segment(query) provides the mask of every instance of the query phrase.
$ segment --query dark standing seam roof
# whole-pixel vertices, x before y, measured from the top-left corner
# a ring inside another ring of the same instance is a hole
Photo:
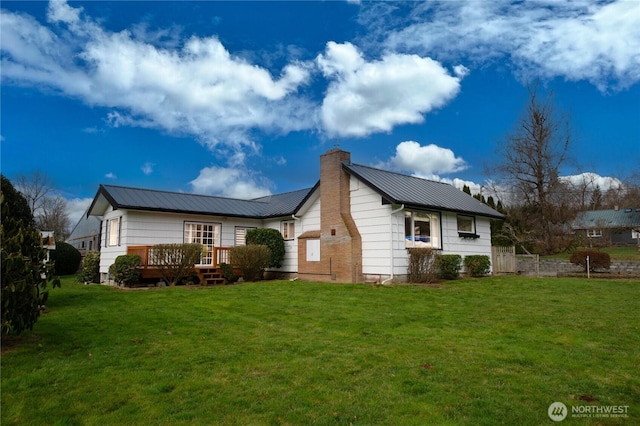
[[[101,185],[97,193],[104,195],[114,208],[149,211],[157,211],[209,215],[254,218],[261,219],[295,214],[298,209],[308,197],[315,187],[277,195],[250,200],[245,200],[211,196],[153,190],[107,185]],[[98,197],[94,197],[94,204]]]
[[[578,213],[573,225],[573,229],[591,229],[614,228],[629,228],[640,227],[640,208],[627,208],[625,209],[617,209],[586,211]]]
[[[502,214],[469,195],[447,183],[433,181],[346,162],[343,162],[343,168],[350,174],[358,178],[380,194],[386,203],[403,204],[408,207],[414,207],[440,210],[463,213],[502,219],[505,218]]]

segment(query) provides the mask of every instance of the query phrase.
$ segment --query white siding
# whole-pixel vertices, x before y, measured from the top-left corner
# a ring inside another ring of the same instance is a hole
[[[394,206],[382,204],[381,196],[376,192],[353,176],[350,181],[351,203],[351,213],[360,233],[362,241],[362,274],[381,275],[390,276],[391,270],[391,257],[392,243],[394,256],[395,257],[404,255],[404,235],[398,236],[398,225],[402,225],[400,232],[404,233],[402,215],[398,212],[390,219],[391,210]],[[398,262],[394,261],[394,274],[406,273],[406,262]],[[390,238],[393,231],[394,239]]]
[[[285,272],[297,272],[297,237],[300,233],[298,229],[298,221],[295,222],[295,233],[296,239],[284,241],[285,249],[285,256],[282,267],[274,270]],[[290,217],[282,217],[265,220],[261,227],[275,229],[282,233],[282,222],[294,220]]]
[[[99,270],[101,274],[107,274],[110,266],[118,256],[126,254],[126,232],[125,232],[127,220],[126,217],[126,210],[113,210],[110,206],[103,216],[101,235],[100,266]],[[107,229],[109,219],[122,217],[120,232],[120,246],[107,246],[108,236]]]
[[[102,233],[102,243],[100,267],[100,273],[107,273],[110,265],[114,263],[116,257],[126,253],[129,246],[164,244],[178,244],[184,242],[184,222],[216,223],[221,225],[220,240],[215,242],[215,246],[230,247],[235,245],[235,226],[256,227],[263,227],[262,220],[235,218],[224,218],[202,215],[184,215],[168,213],[119,210],[113,211],[110,207],[104,217]],[[106,247],[107,234],[106,229],[108,219],[122,215],[120,246],[116,247]]]
[[[459,237],[457,226],[457,213],[442,212],[442,218],[443,250],[443,254],[458,254],[462,256],[471,255],[484,255],[491,256],[491,242],[490,219],[476,216],[475,221],[476,228],[475,233],[481,236],[477,239],[463,238]]]
[[[406,275],[408,266],[408,253],[405,246],[404,211],[395,212],[391,218],[389,216],[392,211],[402,206],[395,205],[383,205],[379,194],[354,177],[351,177],[350,185],[351,195],[351,212],[361,235],[363,252],[363,274],[379,275],[389,277],[392,263],[394,275]],[[458,254],[464,257],[468,255],[484,255],[491,256],[490,219],[481,217],[475,217],[477,239],[461,238],[458,233],[457,224],[457,214],[448,212],[441,212],[441,226],[442,254]],[[391,253],[393,249],[393,262],[391,262]]]

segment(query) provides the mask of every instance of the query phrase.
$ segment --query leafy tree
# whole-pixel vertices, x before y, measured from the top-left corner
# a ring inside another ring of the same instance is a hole
[[[42,245],[41,233],[36,229],[32,214],[26,199],[17,191],[9,180],[1,175],[1,223],[0,227],[1,253],[1,274],[0,279],[2,309],[1,314],[1,331],[3,335],[12,334],[19,334],[26,330],[31,330],[37,321],[41,308],[46,302],[48,295],[47,284],[51,283],[53,287],[60,287],[59,279],[53,277],[51,264],[44,264],[46,253]]]
[[[246,235],[246,243],[249,244],[263,245],[267,246],[270,252],[270,261],[267,267],[276,268],[281,267],[285,256],[285,249],[284,240],[281,233],[278,230],[270,228],[260,228],[249,230]]]

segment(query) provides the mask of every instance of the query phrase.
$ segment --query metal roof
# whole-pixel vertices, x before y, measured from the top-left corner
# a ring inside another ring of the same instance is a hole
[[[263,219],[295,214],[319,187],[318,182],[314,187],[286,193],[267,196],[248,200],[126,187],[110,185],[101,185],[86,215],[101,215],[110,204],[115,209],[124,209],[154,211]],[[381,194],[384,203],[403,204],[408,207],[442,210],[503,219],[504,215],[449,184],[424,179],[350,163],[343,162],[344,170],[353,175]]]
[[[636,228],[640,227],[640,208],[626,208],[622,209],[598,210],[579,212],[573,224],[573,229],[591,229],[614,228]]]
[[[403,204],[408,207],[414,207],[441,210],[503,219],[504,215],[462,191],[446,183],[424,179],[351,163],[345,161],[342,166],[348,173],[354,175],[380,194],[386,203]]]
[[[107,185],[100,185],[98,192],[87,214],[101,214],[100,210],[104,211],[107,202],[117,209],[125,209],[149,211],[156,211],[223,216],[257,218],[265,218],[290,215],[294,214],[302,203],[306,200],[313,188],[305,189],[278,195],[263,197],[252,200],[247,200],[183,193]]]

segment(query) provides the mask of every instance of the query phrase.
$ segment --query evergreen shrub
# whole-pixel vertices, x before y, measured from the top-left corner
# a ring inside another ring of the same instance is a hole
[[[118,285],[122,285],[129,286],[134,283],[139,282],[141,273],[140,274],[141,259],[139,255],[133,254],[126,255],[121,255],[116,258],[114,263],[110,266],[109,271]]]
[[[443,279],[450,280],[457,279],[460,273],[462,262],[462,256],[455,254],[447,254],[445,255],[441,255],[438,264],[438,278]]]
[[[81,269],[78,279],[80,282],[91,283],[99,283],[100,277],[99,272],[100,256],[100,252],[96,251],[89,251],[82,260]]]
[[[480,277],[486,275],[490,272],[491,262],[489,256],[483,255],[469,255],[464,258],[464,264],[467,274],[472,277]]]
[[[263,245],[267,246],[270,252],[270,260],[267,267],[273,268],[277,268],[281,267],[285,256],[285,249],[284,240],[281,233],[278,230],[270,228],[260,228],[249,230],[246,235],[246,245]]]
[[[82,258],[81,254],[73,245],[60,241],[56,241],[56,249],[50,252],[50,259],[54,264],[54,268],[55,274],[60,276],[76,274],[78,272]]]

